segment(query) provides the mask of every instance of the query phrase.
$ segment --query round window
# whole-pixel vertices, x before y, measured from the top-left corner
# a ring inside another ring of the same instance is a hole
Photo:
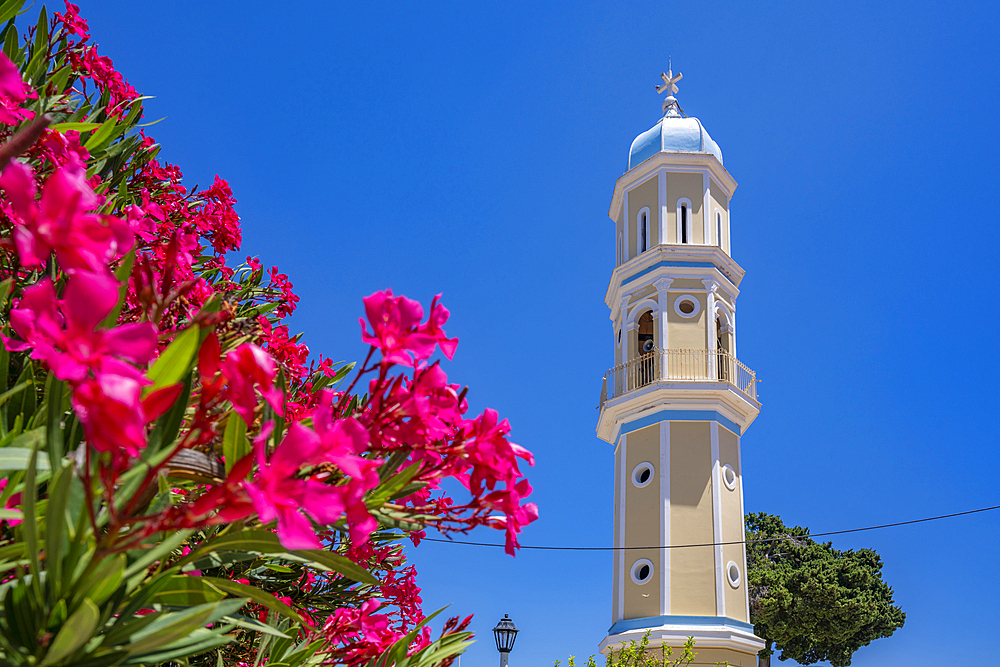
[[[701,306],[700,301],[693,295],[688,294],[678,297],[674,302],[674,308],[676,313],[685,318],[695,317],[699,313]]]
[[[631,577],[634,583],[641,585],[647,583],[652,577],[654,571],[652,562],[647,559],[638,559],[633,565],[631,569]]]
[[[723,480],[727,488],[735,491],[737,483],[737,476],[733,467],[729,464],[725,464],[722,469],[722,474]]]
[[[741,575],[739,566],[734,561],[730,561],[727,565],[726,569],[728,582],[734,588],[738,588],[741,581]]]
[[[650,483],[653,477],[654,469],[652,463],[644,462],[635,467],[632,474],[632,481],[635,486],[639,488],[644,487]]]

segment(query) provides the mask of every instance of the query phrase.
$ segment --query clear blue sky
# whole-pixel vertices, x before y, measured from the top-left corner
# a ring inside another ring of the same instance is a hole
[[[612,362],[612,335],[603,301],[616,245],[606,213],[632,139],[659,119],[660,101],[652,89],[669,56],[684,75],[679,100],[717,139],[739,187],[732,202],[733,257],[747,270],[739,305],[739,357],[762,377],[763,412],[742,441],[747,511],[768,511],[819,532],[998,505],[997,207],[998,21],[997,4],[896,2],[784,3],[421,3],[83,2],[95,39],[148,101],[148,118],[167,117],[150,131],[193,183],[210,184],[216,172],[231,182],[244,224],[244,251],[288,272],[302,300],[293,322],[315,351],[346,360],[363,356],[357,324],[362,297],[385,286],[425,302],[440,291],[454,314],[448,330],[462,339],[449,376],[470,386],[473,409],[494,406],[513,423],[515,439],[538,455],[531,477],[542,518],[523,535],[532,544],[609,545],[612,519],[612,450],[594,434],[600,377]],[[611,555],[524,551],[515,559],[481,548],[427,543],[416,551],[426,607],[475,614],[480,641],[463,660],[463,667],[491,667],[498,660],[489,630],[505,612],[523,629],[510,662],[518,667],[592,653],[611,622]],[[905,629],[856,653],[856,666],[979,664],[995,651],[1000,511],[942,522],[843,536],[836,548],[875,548],[907,618]]]

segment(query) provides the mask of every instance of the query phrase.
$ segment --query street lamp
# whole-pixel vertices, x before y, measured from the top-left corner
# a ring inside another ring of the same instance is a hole
[[[511,621],[506,613],[504,618],[500,620],[493,630],[495,636],[497,649],[500,654],[500,667],[508,667],[508,657],[513,647],[518,631],[512,620]]]

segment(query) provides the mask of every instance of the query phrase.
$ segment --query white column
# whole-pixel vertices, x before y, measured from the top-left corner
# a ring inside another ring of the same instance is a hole
[[[708,320],[707,325],[707,341],[706,349],[714,351],[717,347],[717,338],[715,330],[715,318],[716,296],[719,286],[717,282],[711,279],[702,280],[707,292],[706,306],[707,310],[706,315]]]
[[[664,379],[668,378],[668,355],[666,351],[669,344],[667,327],[668,319],[669,298],[668,291],[674,278],[664,277],[656,280],[655,285],[658,307],[659,329],[659,340],[656,341],[657,347],[660,351],[660,359],[659,378]]]
[[[706,279],[702,281],[706,289],[706,306],[707,310],[706,317],[706,333],[707,337],[706,342],[706,349],[710,351],[716,351],[718,341],[715,328],[715,322],[716,294],[719,286],[714,280]],[[709,376],[708,380],[718,380],[718,360],[717,356],[709,353],[707,367]]]
[[[722,539],[721,480],[721,472],[720,467],[718,422],[712,421],[710,425],[711,439],[712,474],[713,531],[715,546],[716,595],[717,605],[717,616],[722,617],[726,615],[725,604],[724,571]]]

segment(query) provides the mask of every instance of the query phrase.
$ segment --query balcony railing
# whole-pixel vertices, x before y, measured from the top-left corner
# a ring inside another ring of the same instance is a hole
[[[754,400],[757,398],[756,377],[754,372],[725,350],[684,349],[654,350],[610,369],[605,376],[601,394],[600,407],[607,401],[660,380],[670,382],[727,382]]]

